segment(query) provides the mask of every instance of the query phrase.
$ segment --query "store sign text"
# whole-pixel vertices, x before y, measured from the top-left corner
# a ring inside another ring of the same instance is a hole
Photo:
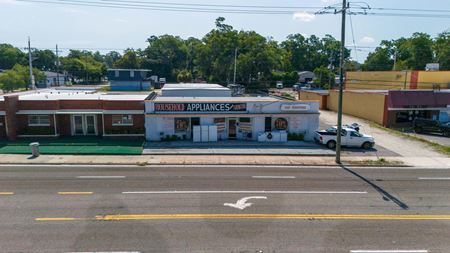
[[[239,112],[246,111],[246,103],[155,103],[154,106],[156,112]]]
[[[281,107],[281,111],[308,111],[310,108],[310,106],[306,104],[282,104]]]

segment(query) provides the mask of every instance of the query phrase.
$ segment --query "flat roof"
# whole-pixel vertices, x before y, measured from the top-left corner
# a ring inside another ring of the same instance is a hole
[[[159,96],[157,97],[151,101],[158,102],[217,102],[254,102],[252,101],[261,102],[270,102],[283,101],[283,100],[273,97],[168,97]]]
[[[198,83],[177,83],[175,84],[165,84],[162,89],[163,91],[166,90],[189,90],[202,89],[221,90],[229,90],[229,88],[223,86],[218,84]]]
[[[45,101],[68,100],[104,100],[127,101],[144,101],[148,94],[128,94],[116,93],[98,92],[91,90],[63,90],[47,89],[45,90],[39,90],[31,92],[18,93],[19,99],[21,101]],[[0,96],[0,100],[4,100],[4,96]]]

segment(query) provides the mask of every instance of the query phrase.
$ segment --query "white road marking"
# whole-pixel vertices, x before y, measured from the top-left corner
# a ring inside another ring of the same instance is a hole
[[[259,179],[294,179],[297,177],[293,176],[252,176],[252,178]]]
[[[78,176],[75,178],[82,179],[122,179],[127,177],[124,176]]]
[[[428,250],[352,250],[349,252],[354,253],[428,253]]]
[[[122,194],[242,194],[298,194],[367,194],[367,191],[273,191],[261,190],[259,191],[136,191],[122,192]]]
[[[138,251],[90,251],[88,252],[65,252],[68,253],[141,253]]]
[[[450,180],[450,177],[420,177],[417,179],[422,180]]]
[[[227,206],[242,210],[246,208],[251,206],[254,203],[247,203],[248,200],[253,199],[267,199],[267,197],[265,196],[248,196],[250,197],[245,197],[240,199],[235,203],[224,203],[224,206]]]

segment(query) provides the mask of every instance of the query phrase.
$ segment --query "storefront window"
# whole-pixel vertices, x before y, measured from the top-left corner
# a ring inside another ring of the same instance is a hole
[[[243,118],[239,118],[239,130],[242,132],[246,133],[250,133],[252,132],[252,128],[251,119],[247,117]]]
[[[183,132],[187,132],[189,128],[189,118],[175,118],[174,122],[175,124],[175,132],[178,133]]]
[[[288,124],[287,120],[283,118],[277,118],[275,121],[274,126],[275,124],[275,129],[278,130],[287,130]]]
[[[115,126],[132,126],[133,124],[133,116],[131,115],[112,115],[112,125]]]
[[[270,117],[265,117],[265,131],[268,132],[272,131],[272,118]]]
[[[217,131],[220,132],[225,132],[226,127],[226,123],[225,118],[214,118],[214,123],[217,127]]]

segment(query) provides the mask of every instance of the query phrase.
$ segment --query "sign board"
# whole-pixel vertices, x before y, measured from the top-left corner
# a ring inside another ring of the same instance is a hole
[[[281,107],[281,111],[293,112],[300,111],[306,111],[310,110],[310,106],[307,104],[282,104]]]
[[[155,112],[246,112],[246,103],[155,103],[154,108]]]
[[[427,71],[438,71],[440,67],[439,64],[440,63],[427,63],[425,69]]]

